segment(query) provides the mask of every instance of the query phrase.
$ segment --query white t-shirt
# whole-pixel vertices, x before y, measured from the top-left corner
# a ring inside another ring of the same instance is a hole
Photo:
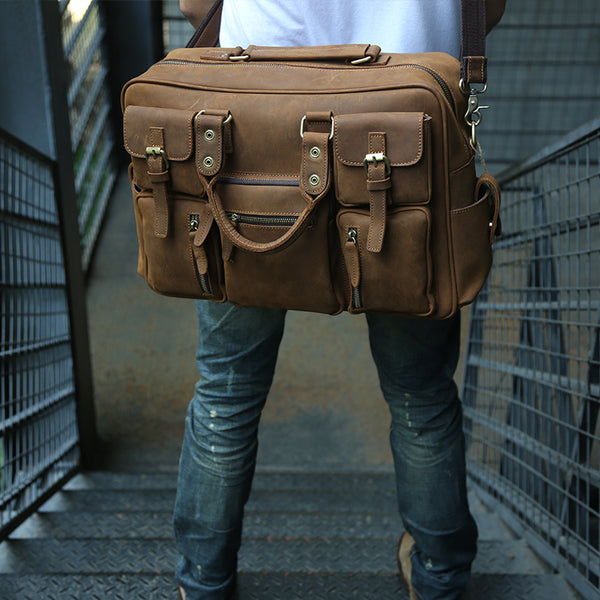
[[[458,57],[460,53],[460,0],[224,0],[221,23],[220,42],[221,47],[246,47],[250,45],[277,46],[297,46],[360,43],[378,44],[384,52],[413,53],[432,51],[446,52]]]

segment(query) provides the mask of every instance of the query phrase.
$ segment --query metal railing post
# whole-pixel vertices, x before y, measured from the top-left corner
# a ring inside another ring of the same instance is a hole
[[[40,0],[43,27],[44,47],[50,84],[50,97],[52,120],[51,125],[55,147],[55,182],[66,273],[74,367],[74,374],[82,466],[87,469],[94,464],[98,446],[93,391],[93,381],[91,364],[84,276],[82,266],[82,255],[78,223],[73,161],[71,142],[64,55],[61,34],[59,3]]]

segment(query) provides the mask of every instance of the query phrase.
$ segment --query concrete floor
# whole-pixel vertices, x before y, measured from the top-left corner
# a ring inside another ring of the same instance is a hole
[[[195,365],[196,322],[194,301],[162,297],[151,291],[136,272],[137,246],[131,195],[125,174],[118,181],[90,274],[88,296],[91,345],[99,433],[104,441],[107,468],[124,470],[171,469],[177,464],[186,408],[197,376]],[[388,444],[389,419],[368,345],[365,317],[343,314],[336,316],[289,312],[273,387],[261,423],[258,466],[315,469],[376,468],[391,469],[391,455]]]

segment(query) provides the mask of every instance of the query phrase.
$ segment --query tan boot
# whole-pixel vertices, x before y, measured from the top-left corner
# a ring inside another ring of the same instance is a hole
[[[409,591],[409,596],[410,600],[418,600],[417,596],[412,586],[411,581],[412,572],[411,553],[415,542],[408,532],[404,532],[399,541],[397,557],[398,567],[401,575]]]

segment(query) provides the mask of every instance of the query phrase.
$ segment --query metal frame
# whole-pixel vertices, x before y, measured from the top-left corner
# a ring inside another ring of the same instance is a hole
[[[50,126],[56,159],[52,160],[0,130],[0,213],[2,217],[0,292],[2,307],[2,345],[0,349],[1,392],[0,403],[0,440],[2,448],[2,482],[0,486],[0,539],[4,538],[79,469],[95,464],[97,443],[81,245],[70,130],[69,110],[59,7],[58,2],[39,2],[44,30],[43,47],[49,83],[47,100],[51,116]]]
[[[518,528],[545,559],[564,574],[585,598],[597,598],[600,587],[600,467],[600,118],[596,119],[519,165],[501,173],[503,234],[495,243],[495,265],[485,287],[472,308],[462,395],[464,406],[470,476],[488,502]]]

